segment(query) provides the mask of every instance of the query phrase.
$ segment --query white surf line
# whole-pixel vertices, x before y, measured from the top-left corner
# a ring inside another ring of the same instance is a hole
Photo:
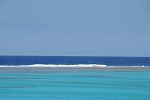
[[[0,65],[0,67],[9,67],[13,68],[14,67],[19,67],[17,68],[22,67],[27,67],[25,68],[29,67],[27,68],[33,67],[31,68],[35,67],[33,68],[40,67],[44,67],[57,68],[80,68],[93,67],[107,67],[107,65],[103,65],[91,64],[86,64],[88,65],[84,64],[72,65],[52,65],[48,64],[50,65],[39,64],[36,64],[32,65],[21,65],[17,66],[11,65],[7,65],[3,66],[5,65]]]

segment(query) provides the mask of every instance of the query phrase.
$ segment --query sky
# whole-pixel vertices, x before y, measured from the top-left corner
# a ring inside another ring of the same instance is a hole
[[[0,55],[24,55],[47,56],[131,56],[146,57],[150,57],[150,1],[148,0],[0,0]]]

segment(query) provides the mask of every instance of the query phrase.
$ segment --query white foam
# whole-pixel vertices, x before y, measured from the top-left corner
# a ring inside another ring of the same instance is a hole
[[[34,68],[39,67],[43,67],[58,68],[74,68],[72,67],[77,68],[75,67],[79,68],[83,68],[94,67],[98,68],[96,67],[101,68],[119,68],[120,67],[125,68],[129,67],[129,68],[144,67],[150,67],[150,66],[109,66],[105,65],[93,64],[83,64],[69,65],[63,65],[49,64],[35,64],[31,65],[0,65],[0,67],[30,67],[28,68],[32,67],[36,67]]]
[[[82,67],[80,68],[89,67],[107,67],[107,65],[103,65],[93,64],[84,64],[70,65],[61,65],[49,64],[45,65],[47,64],[35,64],[33,65],[17,65],[19,66],[15,65],[0,65],[0,67],[47,67],[54,68],[58,68],[63,67],[61,68],[67,67],[69,68],[72,67],[70,68],[75,67]]]

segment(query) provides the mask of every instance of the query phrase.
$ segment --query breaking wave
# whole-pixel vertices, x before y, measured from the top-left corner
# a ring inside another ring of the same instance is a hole
[[[31,65],[0,65],[0,67],[50,67],[54,68],[67,67],[107,67],[107,65],[103,65],[93,64],[84,64],[70,65],[62,65],[48,64],[35,64]]]
[[[105,65],[93,64],[83,64],[69,65],[63,65],[49,64],[35,64],[31,65],[0,65],[0,67],[43,67],[56,68],[73,68],[73,67],[77,68],[75,67],[79,68],[77,67],[82,68],[93,67],[106,68],[111,68],[124,67],[122,68],[127,67],[132,67],[130,68],[135,67],[150,67],[150,66],[109,66]]]

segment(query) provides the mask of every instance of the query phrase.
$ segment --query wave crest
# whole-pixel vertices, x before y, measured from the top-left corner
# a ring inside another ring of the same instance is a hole
[[[110,66],[105,65],[93,64],[83,64],[69,65],[63,65],[49,64],[35,64],[31,65],[0,65],[0,67],[30,67],[28,68],[32,67],[36,67],[34,68],[38,67],[42,67],[57,68],[74,68],[72,67],[77,68],[86,68],[91,67],[106,68],[119,68],[119,67],[123,68],[127,68],[128,67],[128,68],[143,67],[150,67],[150,66],[143,66],[145,65],[141,66]]]
[[[48,64],[34,64],[32,65],[0,65],[0,67],[47,67],[54,68],[58,68],[63,67],[61,68],[66,67],[107,67],[107,65],[103,65],[93,64],[84,64],[70,65],[62,65]]]

